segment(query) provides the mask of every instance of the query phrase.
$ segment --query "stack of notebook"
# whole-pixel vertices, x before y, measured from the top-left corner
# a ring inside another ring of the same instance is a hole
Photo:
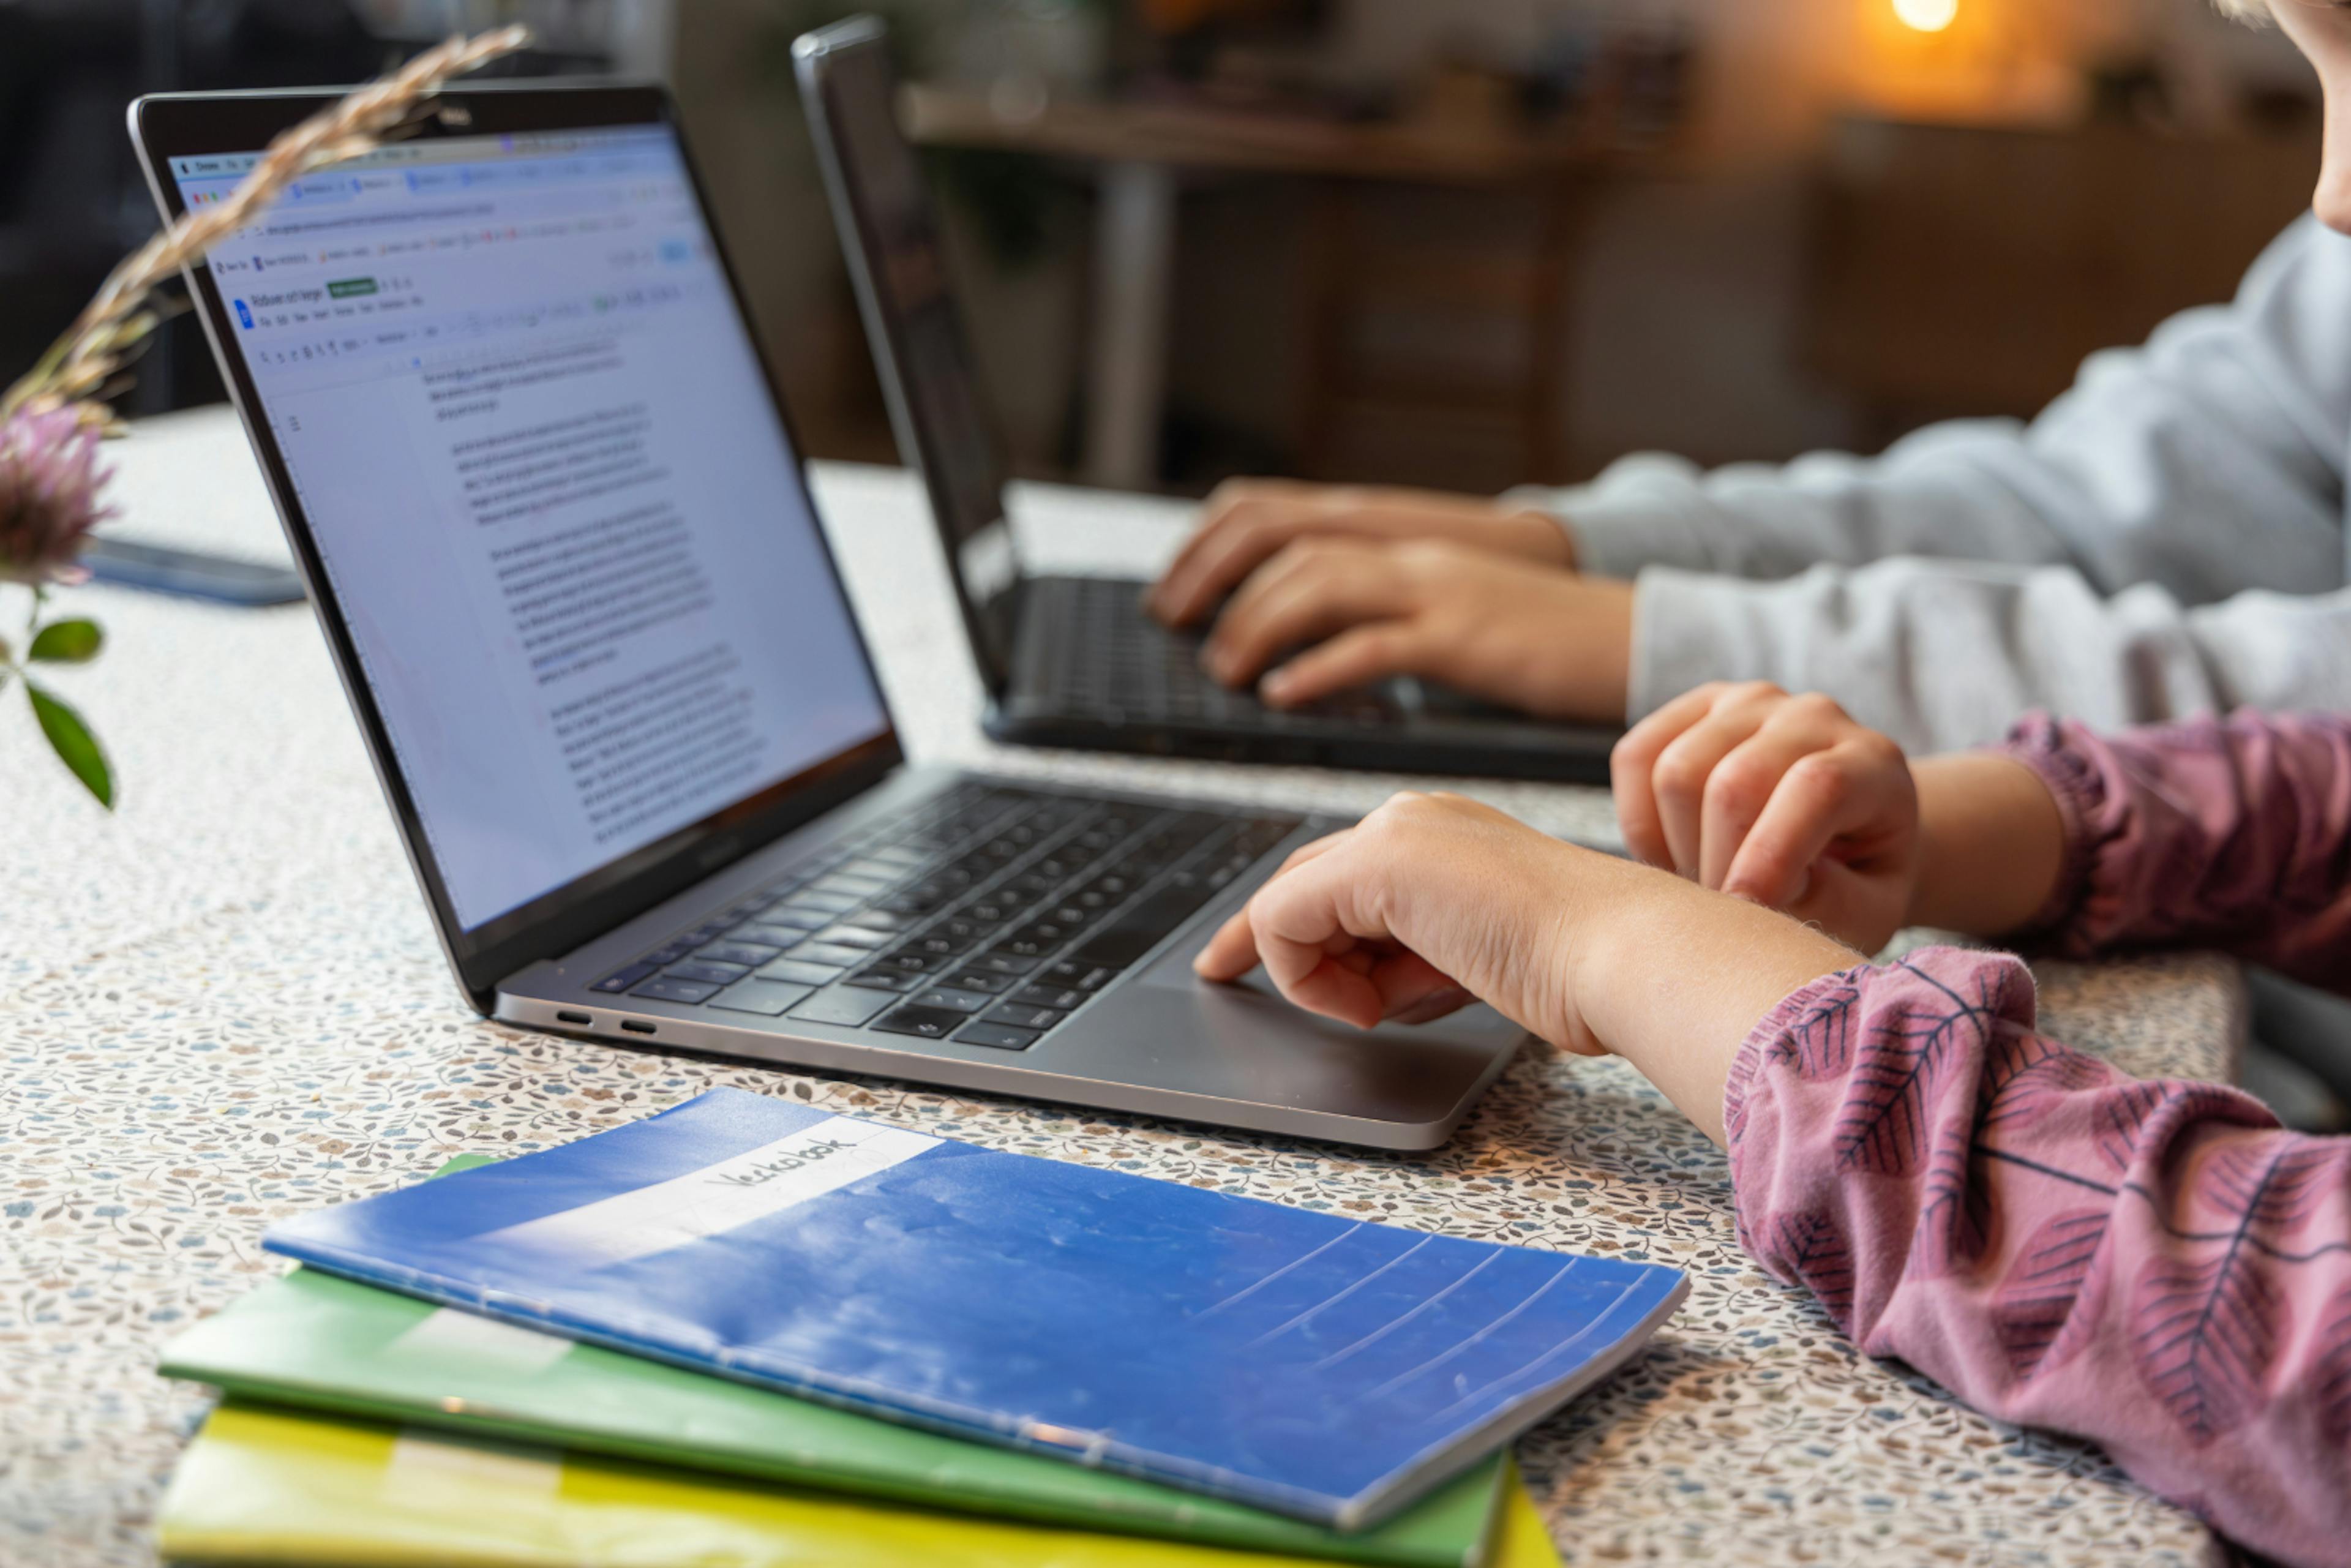
[[[456,1161],[436,1180],[277,1228],[265,1244],[304,1263],[170,1345],[162,1369],[226,1394],[181,1463],[160,1518],[162,1554],[185,1563],[342,1564],[702,1564],[1150,1568],[1337,1561],[1408,1568],[1531,1568],[1557,1562],[1503,1451],[1508,1440],[1636,1350],[1687,1288],[1675,1270],[1431,1237],[1129,1176],[990,1151],[753,1095],[724,1091],[582,1142],[509,1162]]]

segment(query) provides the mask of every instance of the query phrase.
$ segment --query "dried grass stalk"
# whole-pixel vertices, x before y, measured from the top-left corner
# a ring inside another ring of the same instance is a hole
[[[531,40],[528,28],[514,25],[469,38],[454,37],[276,138],[253,171],[221,204],[185,214],[120,264],[67,331],[0,401],[0,421],[20,412],[45,413],[73,406],[85,423],[108,423],[112,418],[103,401],[160,319],[150,304],[153,291],[246,224],[296,181],[319,168],[371,152],[409,122],[420,108],[453,78],[524,47]]]

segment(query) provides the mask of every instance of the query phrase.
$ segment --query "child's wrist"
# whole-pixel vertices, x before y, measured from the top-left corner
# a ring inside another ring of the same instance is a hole
[[[1921,854],[1906,923],[1991,938],[2023,929],[2048,905],[2063,871],[2065,848],[2064,824],[2055,800],[2036,772],[2011,756],[1989,751],[1926,759],[1913,768],[1919,800]]]
[[[1786,997],[1812,981],[1860,961],[1860,956],[1818,932],[1753,904],[1703,890],[1667,873],[1621,865],[1606,904],[1583,910],[1568,936],[1572,1004],[1592,1044],[1623,1056],[1716,1142],[1722,1142],[1721,1100],[1731,1065],[1750,1032]]]

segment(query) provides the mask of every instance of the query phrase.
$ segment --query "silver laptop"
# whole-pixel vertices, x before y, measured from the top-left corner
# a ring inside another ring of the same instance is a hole
[[[1340,824],[1290,812],[1012,781],[907,763],[810,501],[791,431],[760,361],[665,96],[656,88],[529,86],[452,92],[412,137],[304,183],[191,279],[459,983],[475,1009],[512,1023],[629,1046],[684,1049],[1401,1149],[1441,1143],[1521,1042],[1521,1030],[1483,1008],[1431,1026],[1358,1031],[1299,1013],[1257,987],[1208,987],[1189,972],[1191,956],[1292,847]],[[132,129],[159,203],[172,214],[221,198],[274,135],[328,100],[308,93],[151,96],[133,106]]]

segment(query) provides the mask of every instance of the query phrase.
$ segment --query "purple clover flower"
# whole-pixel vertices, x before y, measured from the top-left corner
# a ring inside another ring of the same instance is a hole
[[[33,584],[78,581],[87,575],[76,563],[87,534],[113,513],[101,503],[101,491],[111,472],[98,463],[102,432],[71,406],[45,412],[21,411],[0,422],[0,580]]]

